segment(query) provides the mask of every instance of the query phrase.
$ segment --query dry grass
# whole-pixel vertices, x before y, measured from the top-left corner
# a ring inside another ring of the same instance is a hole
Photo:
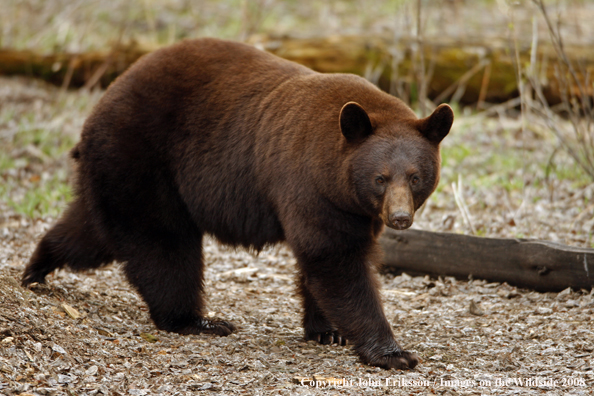
[[[255,33],[272,32],[279,34],[307,35],[343,33],[357,33],[361,31],[380,32],[394,22],[385,15],[395,14],[407,1],[393,0],[383,2],[349,1],[324,2],[320,1],[275,1],[267,0],[249,1],[243,0],[205,1],[173,0],[116,0],[107,2],[83,0],[3,0],[0,22],[4,27],[0,32],[0,42],[2,47],[31,48],[43,51],[65,51],[78,52],[105,47],[122,37],[124,42],[137,41],[150,46],[169,44],[180,39],[210,36],[239,40]]]
[[[169,44],[180,39],[207,36],[240,40],[251,34],[266,33],[299,36],[328,36],[334,34],[391,34],[395,36],[414,36],[418,31],[418,0],[393,0],[379,1],[357,0],[336,0],[328,2],[316,0],[294,1],[259,0],[255,1],[239,0],[115,0],[111,1],[83,0],[3,0],[0,16],[0,47],[27,48],[45,52],[57,51],[81,52],[93,49],[102,49],[121,39],[125,42],[137,41],[152,46]],[[437,0],[422,3],[422,35],[427,39],[446,36],[452,38],[471,37],[478,40],[505,40],[510,32],[507,17],[509,2],[490,0],[465,1],[459,0]],[[594,14],[594,3],[582,0],[559,1],[566,23],[561,26],[561,35],[571,42],[589,44],[594,36],[594,27],[589,22]],[[519,36],[530,37],[533,10],[526,6],[527,0],[514,3]],[[544,25],[542,33],[547,34]]]

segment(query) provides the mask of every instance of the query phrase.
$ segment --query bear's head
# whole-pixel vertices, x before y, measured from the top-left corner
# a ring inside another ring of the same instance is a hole
[[[409,228],[413,222],[414,214],[436,188],[440,177],[440,142],[449,133],[454,118],[452,110],[447,104],[441,104],[429,117],[418,119],[408,114],[404,117],[386,116],[379,113],[368,114],[362,106],[354,102],[348,102],[342,108],[340,114],[340,128],[348,146],[354,148],[351,162],[350,177],[355,190],[359,207],[366,213],[374,217],[379,216],[386,226],[400,230]]]

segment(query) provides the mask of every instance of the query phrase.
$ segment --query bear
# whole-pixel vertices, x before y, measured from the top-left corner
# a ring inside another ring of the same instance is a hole
[[[430,116],[419,119],[409,107],[361,77],[349,74],[323,74],[242,43],[206,38],[179,42],[142,57],[110,85],[83,125],[80,142],[70,151],[76,166],[73,201],[53,228],[41,239],[23,273],[22,286],[41,283],[51,271],[66,266],[75,271],[100,267],[115,260],[122,263],[126,278],[147,303],[151,318],[158,329],[181,334],[213,334],[225,337],[237,329],[228,321],[206,318],[203,283],[202,237],[208,233],[224,244],[258,251],[280,241],[291,247],[298,264],[298,290],[302,298],[304,338],[324,344],[351,345],[364,363],[388,369],[413,369],[419,360],[416,354],[401,349],[386,318],[378,289],[377,269],[382,257],[377,239],[385,226],[402,230],[411,226],[415,212],[437,187],[440,176],[440,144],[453,124],[453,110],[446,104],[439,105]]]

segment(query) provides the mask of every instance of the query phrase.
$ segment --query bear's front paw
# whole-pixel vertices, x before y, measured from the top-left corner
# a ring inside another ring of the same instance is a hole
[[[225,321],[215,321],[203,318],[199,318],[201,319],[197,319],[195,324],[186,327],[176,332],[183,334],[213,334],[221,336],[227,336],[236,330],[236,326],[233,323]]]
[[[415,353],[404,351],[396,351],[391,353],[384,355],[375,356],[368,359],[363,358],[369,365],[376,366],[386,369],[413,369],[419,362],[419,358]]]
[[[331,331],[319,332],[312,331],[308,332],[306,330],[305,339],[306,341],[313,340],[321,344],[327,345],[330,344],[336,344],[344,346],[348,344],[348,340],[340,335],[338,331],[334,330],[329,330]]]
[[[21,283],[22,286],[28,288],[31,284],[35,283],[44,284],[45,282],[45,276],[47,275],[46,271],[36,270],[29,266],[28,266],[25,271],[22,278]]]

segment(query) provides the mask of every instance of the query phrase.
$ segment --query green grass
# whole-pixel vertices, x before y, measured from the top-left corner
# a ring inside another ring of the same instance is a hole
[[[126,0],[70,2],[66,0],[46,0],[42,1],[2,0],[2,12],[0,18],[0,47],[9,47],[19,49],[33,49],[39,52],[49,53],[57,51],[82,52],[107,48],[121,39],[123,43],[135,42],[152,45],[164,45],[183,38],[193,38],[209,36],[237,40],[251,34],[266,34],[304,36],[327,36],[342,31],[374,31],[379,25],[393,26],[396,32],[404,32],[410,28],[409,19],[415,14],[416,2],[409,0],[390,0],[370,2],[365,0],[339,0],[328,2],[317,0],[296,1],[242,0]],[[441,10],[452,8],[449,4],[439,2],[431,7],[435,9],[434,14],[441,14]],[[438,29],[442,22],[434,16],[428,18],[426,23]],[[494,0],[481,0],[482,4],[489,5]],[[424,4],[425,13],[429,15],[428,6]]]
[[[34,183],[32,187],[27,190],[22,198],[16,199],[8,198],[8,204],[18,213],[31,218],[37,218],[47,216],[57,217],[63,211],[66,205],[72,199],[72,193],[65,170],[61,169],[48,180]]]
[[[574,163],[573,163],[568,166],[555,166],[551,173],[561,180],[571,180],[573,183],[573,187],[577,188],[581,188],[588,185],[592,183],[592,180],[589,175],[585,172],[583,168]]]
[[[13,168],[15,166],[15,162],[10,156],[7,152],[0,151],[0,172]]]
[[[84,120],[101,96],[103,92],[73,91],[61,92],[58,88],[30,80],[25,88],[15,83],[15,94],[17,99],[21,89],[28,89],[20,101],[4,103],[0,108],[0,202],[12,209],[17,213],[29,218],[52,217],[58,216],[72,198],[72,190],[68,181],[70,171],[67,159],[68,153],[77,141]]]
[[[17,113],[11,110],[5,110],[0,115],[0,122],[16,124],[16,130],[14,134],[7,134],[0,142],[0,200],[3,201],[17,213],[30,218],[59,215],[72,197],[71,189],[68,183],[67,169],[63,165],[63,159],[75,143],[75,139],[61,130],[62,126],[60,122],[51,122],[56,120],[54,114],[36,110]],[[63,107],[58,103],[56,111]],[[46,119],[52,119],[49,123]]]
[[[501,131],[496,139],[491,139],[488,143],[478,144],[475,136],[470,136],[474,132],[466,125],[462,125],[446,138],[445,143],[442,147],[442,181],[439,188],[457,181],[459,173],[463,175],[465,186],[477,189],[502,188],[509,192],[523,190],[527,182],[536,187],[543,187],[547,179],[570,180],[575,188],[581,188],[591,183],[589,176],[570,159],[564,159],[547,169],[546,159],[541,155],[537,158],[536,152],[513,146],[517,139],[512,131]],[[553,142],[543,141],[542,148],[548,148],[553,147]]]
[[[15,135],[14,144],[17,147],[24,147],[31,145],[40,150],[41,153],[51,158],[55,158],[70,150],[74,145],[74,139],[69,136],[60,134],[59,131],[44,128],[23,126],[23,128]]]

